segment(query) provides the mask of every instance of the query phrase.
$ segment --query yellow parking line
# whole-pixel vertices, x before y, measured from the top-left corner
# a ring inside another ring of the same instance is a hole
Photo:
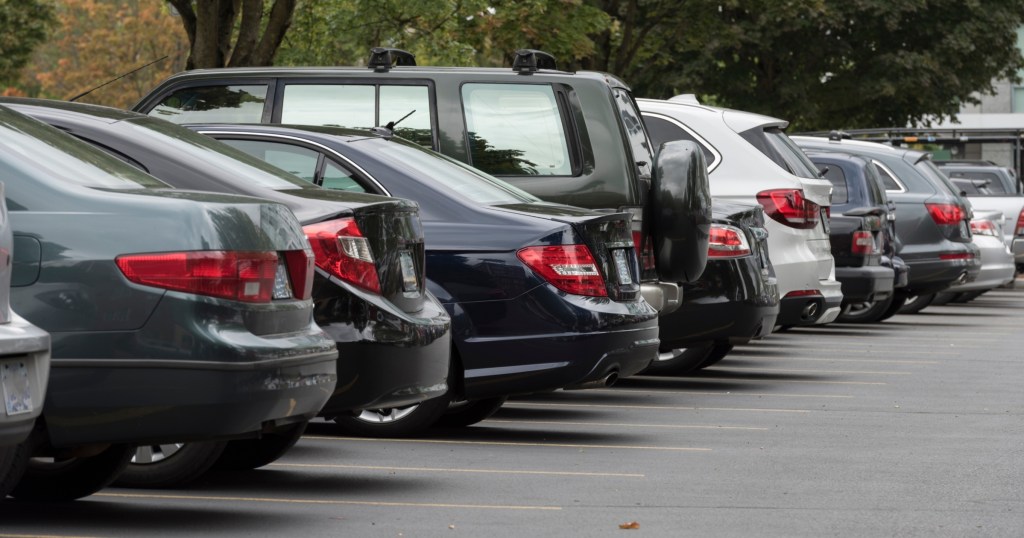
[[[249,502],[255,503],[297,504],[371,506],[386,507],[452,508],[473,509],[556,511],[563,509],[558,506],[499,505],[434,503],[370,501],[274,498],[222,496],[181,495],[163,494],[139,494],[97,493],[92,496],[116,498],[201,501]]]
[[[678,429],[696,429],[729,430],[765,431],[771,429],[764,427],[730,426],[708,425],[680,425],[658,424],[624,423],[577,422],[569,421],[547,421],[492,419],[486,419],[487,424],[495,423],[518,424],[560,425],[596,426],[613,427],[632,427],[655,428]]]
[[[588,389],[588,393],[606,392],[617,393],[669,394],[709,395],[714,396],[746,396],[769,397],[823,398],[842,399],[852,399],[856,396],[847,395],[794,394],[784,393],[761,393],[709,391],[671,390],[663,390],[651,389],[647,390],[618,388],[610,388],[606,389]]]
[[[846,374],[869,375],[912,375],[912,372],[890,371],[863,371],[841,370],[826,370],[804,369],[786,369],[751,367],[721,366],[716,364],[712,370],[741,371],[754,371],[764,373],[800,373],[823,374]]]
[[[494,441],[473,441],[429,439],[381,438],[377,439],[352,437],[337,437],[303,436],[304,439],[335,441],[383,442],[392,443],[415,443],[438,444],[496,446],[516,446],[591,449],[617,449],[696,452],[710,452],[711,448],[640,446],[626,445],[575,444],[571,443],[537,443]]]
[[[689,406],[668,406],[646,405],[630,405],[596,404],[550,403],[540,403],[516,401],[505,404],[510,407],[519,406],[552,407],[612,408],[617,409],[637,409],[660,410],[685,410],[690,411],[694,410],[715,411],[747,411],[766,412],[789,413],[808,413],[812,410],[773,409],[769,408],[762,409],[760,408],[732,408]]]
[[[372,470],[420,472],[467,473],[494,474],[568,476],[628,478],[645,478],[645,474],[623,473],[589,472],[554,471],[526,470],[480,469],[448,468],[413,467],[375,466],[338,464],[304,464],[282,463],[273,463],[269,466],[284,467]]]

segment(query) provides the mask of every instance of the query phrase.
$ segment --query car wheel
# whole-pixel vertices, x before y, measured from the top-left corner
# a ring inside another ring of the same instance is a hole
[[[393,408],[358,410],[349,415],[342,415],[334,417],[334,421],[338,429],[344,434],[365,437],[404,437],[419,434],[437,422],[437,421],[447,409],[450,397],[446,395],[409,406]]]
[[[970,302],[984,294],[988,290],[979,291],[965,292],[960,293],[950,302],[962,304]]]
[[[25,473],[10,494],[16,499],[26,501],[68,501],[87,496],[98,491],[111,484],[126,467],[135,451],[134,447],[129,445],[113,445],[93,456],[58,459],[54,458],[30,458]]]
[[[693,372],[699,369],[713,349],[715,342],[707,342],[693,347],[662,350],[659,354],[659,360],[653,362],[643,373],[647,375],[672,376],[682,376]]]
[[[4,447],[0,447],[0,500],[4,499],[13,489],[18,483],[27,468],[30,457],[30,450],[26,442],[17,445]]]
[[[923,294],[921,295],[913,295],[908,297],[899,312],[902,314],[914,314],[919,312],[930,305],[936,294]]]
[[[895,293],[892,301],[886,310],[882,315],[879,321],[883,321],[888,319],[899,313],[907,298],[906,294],[900,293]]]
[[[215,464],[216,469],[243,471],[256,469],[276,461],[298,442],[305,430],[309,422],[302,422],[281,431],[267,434],[258,439],[233,440],[228,442],[227,446]]]
[[[135,449],[129,465],[113,484],[117,486],[136,488],[171,488],[183,486],[201,477],[215,464],[227,445],[227,441],[206,441],[185,443],[140,446]]]
[[[936,293],[929,306],[942,306],[954,301],[954,300],[961,294],[957,293],[946,292]]]
[[[699,367],[699,369],[703,369],[718,363],[730,353],[734,346],[725,341],[716,341],[714,345],[704,361]]]
[[[488,398],[468,401],[452,402],[434,425],[442,427],[466,427],[482,421],[493,415],[507,400],[506,396]]]
[[[875,323],[883,320],[886,313],[895,299],[895,295],[891,295],[887,298],[880,301],[853,303],[844,306],[842,311],[837,318],[839,322],[848,323]]]

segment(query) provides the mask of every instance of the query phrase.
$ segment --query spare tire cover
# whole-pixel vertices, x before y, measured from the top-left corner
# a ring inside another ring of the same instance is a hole
[[[711,219],[711,199],[707,167],[702,151],[693,141],[679,140],[667,142],[661,145],[655,160],[655,172],[652,181],[652,204],[651,234],[653,238],[657,272],[660,280],[668,282],[693,283],[700,277],[706,265]]]

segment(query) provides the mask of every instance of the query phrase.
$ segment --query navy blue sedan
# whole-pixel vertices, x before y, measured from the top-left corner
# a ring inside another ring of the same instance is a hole
[[[405,433],[411,425],[424,421],[456,426],[479,422],[498,409],[508,395],[564,388],[600,387],[643,370],[658,354],[657,312],[641,298],[636,256],[627,215],[601,213],[548,203],[470,167],[379,130],[374,132],[324,128],[291,128],[276,126],[204,126],[192,127],[325,188],[398,196],[419,202],[426,240],[428,286],[452,315],[453,363],[458,365],[449,380],[451,392],[446,410],[429,409],[431,402],[401,409],[380,409],[334,418],[346,431],[372,435]]]

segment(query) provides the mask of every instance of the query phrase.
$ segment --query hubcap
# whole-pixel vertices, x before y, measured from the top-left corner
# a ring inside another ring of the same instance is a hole
[[[183,447],[185,443],[177,443],[173,444],[153,445],[146,445],[138,446],[131,460],[131,464],[136,464],[141,465],[157,463],[171,457]]]

